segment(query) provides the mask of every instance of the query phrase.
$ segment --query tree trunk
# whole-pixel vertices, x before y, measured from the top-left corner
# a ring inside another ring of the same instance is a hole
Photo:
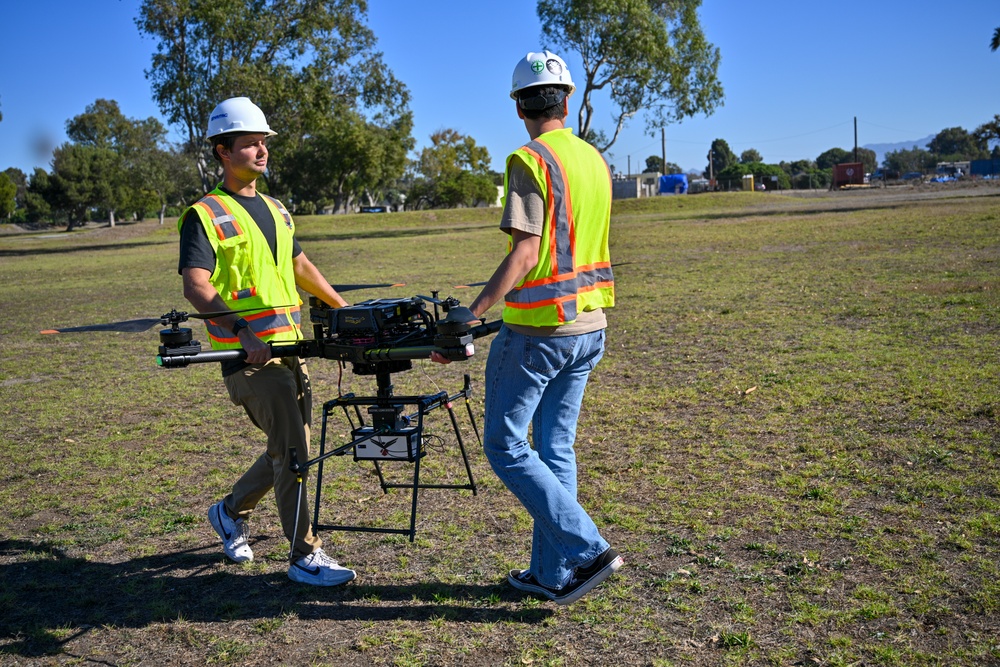
[[[159,213],[159,224],[162,225],[164,224],[165,213],[166,207],[167,209],[166,203],[162,203],[161,206]]]
[[[110,209],[109,212],[109,226],[112,228],[116,227],[115,226],[115,213],[114,209]]]

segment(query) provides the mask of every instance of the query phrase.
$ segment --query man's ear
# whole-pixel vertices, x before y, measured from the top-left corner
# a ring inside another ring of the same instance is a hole
[[[524,121],[525,117],[518,101],[514,100],[515,105],[517,112],[518,117]]]

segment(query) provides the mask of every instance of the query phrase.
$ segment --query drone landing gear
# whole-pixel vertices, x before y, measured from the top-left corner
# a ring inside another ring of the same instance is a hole
[[[301,471],[317,463],[315,502],[313,529],[388,533],[408,535],[410,542],[414,542],[419,489],[452,489],[477,491],[453,404],[458,398],[464,398],[469,419],[478,441],[482,443],[469,400],[471,395],[469,375],[465,375],[463,389],[452,395],[442,392],[433,395],[393,396],[389,369],[375,368],[378,391],[376,397],[357,397],[350,393],[323,404],[322,428],[318,456],[299,465],[300,477],[299,488],[300,498],[302,492]],[[409,528],[395,528],[343,525],[321,525],[319,519],[324,461],[333,456],[342,456],[353,451],[355,461],[372,461],[383,493],[395,488],[410,489],[412,494]],[[464,465],[468,484],[427,484],[420,481],[421,460],[426,454],[423,431],[425,415],[441,407],[447,410]],[[327,452],[328,422],[330,415],[339,409],[343,411],[351,427],[352,440]],[[399,460],[413,464],[412,480],[405,483],[390,482],[383,474],[382,463]],[[361,406],[369,406],[370,423],[366,422]],[[409,415],[403,414],[407,406],[416,406],[416,412]]]

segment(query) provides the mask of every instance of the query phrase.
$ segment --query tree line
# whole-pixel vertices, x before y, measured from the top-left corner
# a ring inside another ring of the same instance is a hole
[[[165,122],[182,140],[168,144],[166,127],[159,120],[125,118],[115,100],[98,99],[67,123],[68,141],[54,150],[50,170],[37,169],[30,175],[11,168],[0,174],[0,219],[27,221],[64,221],[69,227],[92,218],[114,220],[158,214],[161,220],[214,186],[220,175],[204,136],[205,119],[218,100],[245,95],[259,105],[279,134],[271,139],[269,170],[259,185],[298,213],[332,210],[338,212],[377,202],[405,208],[471,206],[495,201],[501,175],[490,172],[490,154],[472,138],[446,128],[431,135],[429,145],[414,156],[409,91],[384,62],[374,34],[366,23],[367,0],[228,0],[204,1],[143,0],[135,20],[138,30],[156,44],[146,75]],[[705,38],[697,14],[702,0],[538,0],[536,7],[542,26],[542,42],[554,51],[579,53],[584,68],[575,74],[581,134],[602,151],[608,151],[631,118],[644,117],[649,130],[701,113],[710,114],[723,102],[723,92],[717,76],[720,51]],[[596,127],[594,95],[610,90],[611,130]]]
[[[875,151],[866,148],[846,149],[837,147],[826,150],[815,158],[769,164],[764,162],[760,152],[753,148],[743,151],[738,157],[723,138],[712,141],[708,156],[708,163],[702,172],[689,175],[713,179],[726,189],[741,186],[744,176],[753,175],[755,182],[774,183],[781,189],[797,189],[828,188],[832,182],[833,166],[840,164],[859,162],[866,173],[872,173],[881,167],[886,173],[932,172],[940,162],[957,162],[984,159],[1000,159],[1000,115],[995,115],[993,119],[981,125],[971,132],[961,127],[945,128],[933,137],[925,148],[915,147],[887,152],[879,165]],[[646,170],[664,173],[681,173],[680,167],[668,162],[663,169],[660,156],[650,156],[646,161]]]

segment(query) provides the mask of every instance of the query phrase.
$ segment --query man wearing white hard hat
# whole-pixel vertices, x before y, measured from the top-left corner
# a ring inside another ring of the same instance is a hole
[[[252,561],[248,522],[259,501],[273,489],[282,528],[291,545],[288,575],[293,581],[322,586],[338,585],[354,579],[355,572],[341,566],[323,551],[321,541],[311,530],[305,494],[297,494],[296,476],[290,469],[291,452],[295,450],[300,461],[308,459],[312,402],[308,371],[303,361],[295,357],[272,358],[268,343],[301,339],[298,287],[336,308],[347,304],[304,253],[295,238],[292,217],[280,201],[257,191],[256,180],[267,171],[267,138],[276,134],[269,126],[263,112],[245,96],[223,100],[210,114],[207,134],[216,160],[223,166],[223,182],[184,212],[178,224],[181,233],[179,272],[183,276],[184,295],[199,312],[250,311],[242,314],[219,316],[205,322],[212,349],[245,349],[246,360],[222,362],[223,379],[231,398],[267,436],[266,449],[233,486],[229,494],[209,509],[208,518],[222,541],[225,554],[235,562]]]
[[[577,498],[577,468],[574,448],[578,418],[588,376],[603,355],[606,323],[604,309],[614,305],[614,285],[608,246],[611,197],[610,171],[600,153],[565,127],[569,97],[575,88],[564,60],[545,50],[528,54],[515,66],[510,94],[531,141],[508,156],[505,174],[505,199],[500,228],[509,235],[507,255],[469,309],[479,318],[494,304],[503,300],[503,326],[491,344],[486,370],[484,448],[492,469],[528,510],[534,522],[529,566],[509,572],[509,585],[564,605],[577,601],[623,565],[623,559],[611,548]],[[527,441],[530,424],[533,446]]]

